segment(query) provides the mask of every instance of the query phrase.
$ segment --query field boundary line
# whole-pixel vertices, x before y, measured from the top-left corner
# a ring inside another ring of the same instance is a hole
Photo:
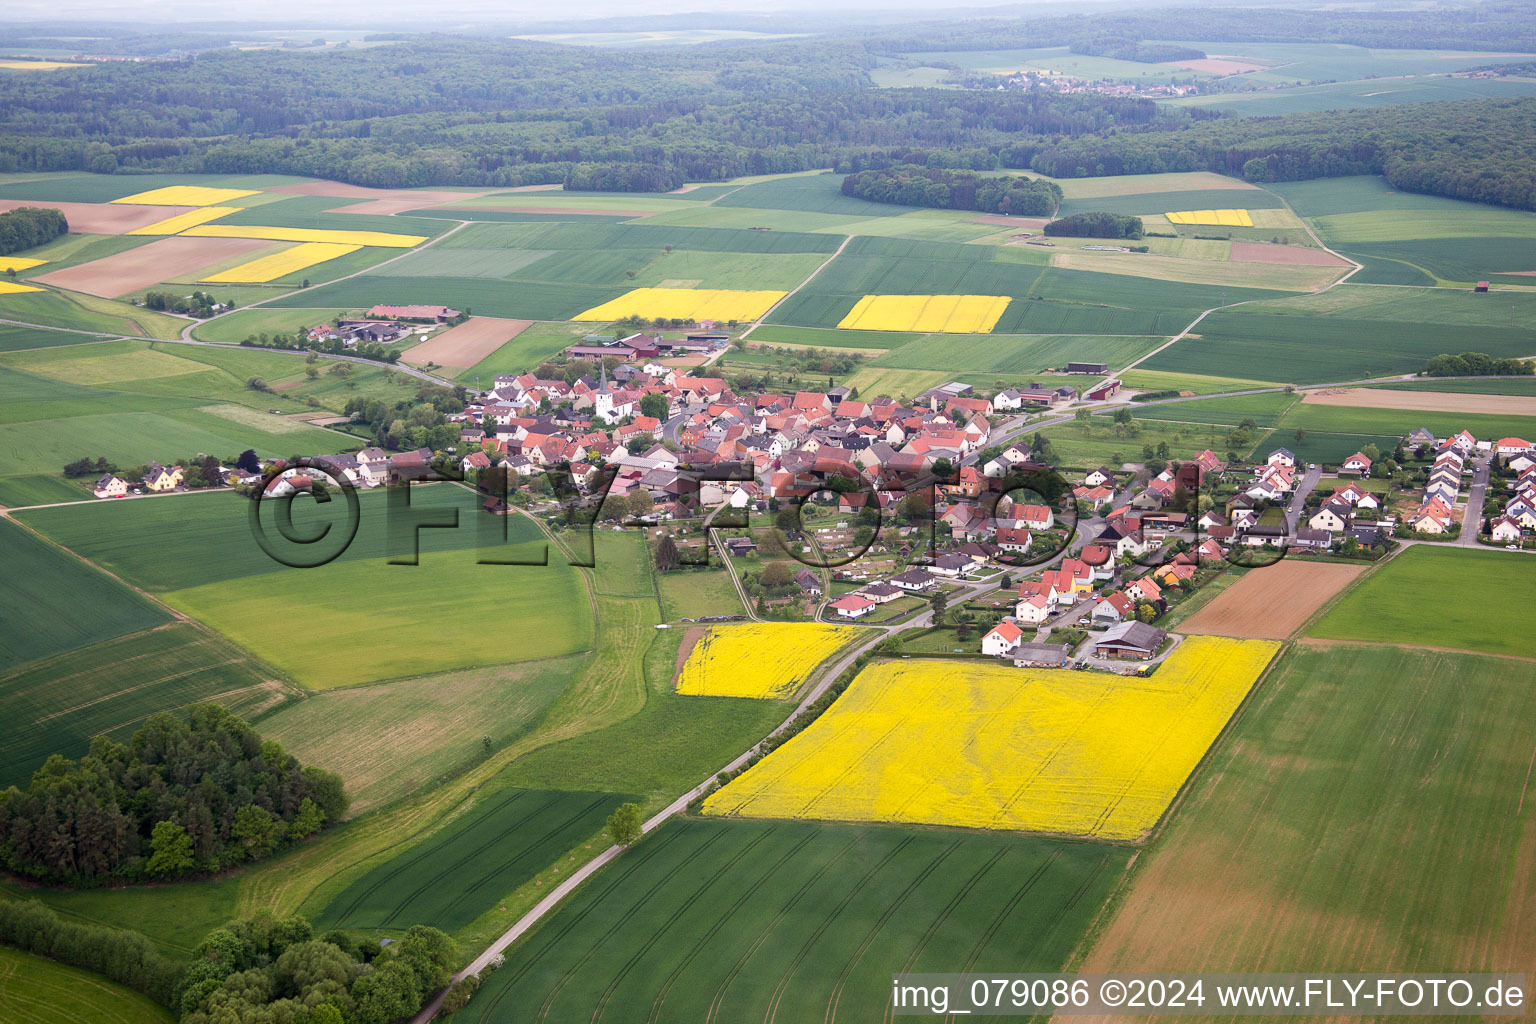
[[[855,235],[850,234],[844,236],[843,240],[834,252],[792,290],[788,292],[766,310],[742,332],[738,339],[745,341],[773,312],[808,285],[842,254]]]

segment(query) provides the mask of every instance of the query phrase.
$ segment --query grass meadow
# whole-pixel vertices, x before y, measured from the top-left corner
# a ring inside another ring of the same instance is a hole
[[[7,1024],[55,1024],[60,1021],[85,1022],[92,1024],[171,1024],[173,1018],[167,1010],[141,994],[107,980],[100,975],[15,950],[0,948],[0,1004],[4,1005]]]
[[[1324,639],[1407,644],[1530,657],[1528,610],[1536,600],[1536,578],[1526,557],[1518,553],[1476,549],[1468,550],[1416,545],[1402,552],[1366,576],[1313,624],[1307,635]]]
[[[671,572],[658,575],[658,584],[666,618],[670,621],[704,616],[742,614],[741,601],[729,576],[722,570],[692,570]]]
[[[1189,788],[1169,824],[1141,860],[1081,968],[1086,971],[1202,969],[1212,971],[1351,971],[1365,963],[1386,972],[1504,970],[1536,960],[1536,932],[1530,930],[1531,864],[1536,855],[1536,801],[1526,791],[1536,710],[1536,663],[1407,647],[1302,642],[1285,655]],[[1396,640],[1439,643],[1434,624],[1457,601],[1456,579],[1441,579],[1429,590],[1398,590],[1404,601],[1431,601],[1410,627],[1386,612]],[[1505,577],[1462,571],[1459,578],[1482,589]],[[1478,609],[1498,614],[1494,602],[1479,600]]]
[[[1123,870],[1129,851],[1110,845],[1063,843],[986,834],[783,823],[711,822],[679,818],[647,838],[568,902],[492,976],[461,1019],[486,1022],[513,1019],[576,1020],[606,1012],[638,1019],[876,1019],[888,1005],[892,972],[961,969],[1006,962],[1011,970],[1057,971],[1065,965]]]

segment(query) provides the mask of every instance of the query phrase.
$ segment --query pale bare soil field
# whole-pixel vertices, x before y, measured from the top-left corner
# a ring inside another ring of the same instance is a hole
[[[442,366],[465,368],[473,366],[531,325],[534,321],[485,317],[473,317],[402,353],[402,359],[415,364],[435,363]]]
[[[26,207],[59,209],[65,216],[71,233],[81,234],[120,235],[192,211],[195,207],[125,204],[64,202],[29,200],[0,200],[0,212]]]
[[[1536,396],[1525,396],[1423,392],[1368,388],[1338,388],[1304,392],[1303,403],[1317,405],[1461,413],[1477,413],[1536,416]]]
[[[277,186],[266,191],[300,195],[321,196],[342,199],[359,199],[368,201],[339,207],[327,212],[339,212],[378,215],[388,215],[455,202],[464,202],[482,197],[489,192],[468,192],[373,188],[326,181],[319,181],[293,185]]]
[[[1202,59],[1183,61],[1173,61],[1161,62],[1164,66],[1168,66],[1223,75],[1244,73],[1263,69],[1268,66],[1239,58],[1226,58],[1215,56]]]
[[[1232,241],[1229,261],[1240,262],[1326,266],[1349,266],[1347,261],[1322,250],[1299,246],[1279,245],[1269,243]]]
[[[37,276],[35,280],[55,286],[102,297],[112,298],[188,274],[193,274],[220,262],[257,250],[271,247],[271,242],[259,239],[182,237],[171,236],[128,251]]]
[[[1245,638],[1285,639],[1301,627],[1316,610],[1341,591],[1364,570],[1364,566],[1283,560],[1271,566],[1251,570],[1180,626],[1179,632]]]

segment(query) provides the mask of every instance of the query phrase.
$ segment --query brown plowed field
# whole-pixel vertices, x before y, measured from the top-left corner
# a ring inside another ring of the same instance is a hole
[[[1325,251],[1299,246],[1232,241],[1229,260],[1233,262],[1267,263],[1274,264],[1330,266],[1349,266],[1348,262]]]
[[[272,242],[258,239],[182,237],[173,235],[121,253],[36,276],[34,280],[59,287],[107,298],[121,296],[145,287],[176,278],[253,251],[272,247]]]
[[[1317,405],[1461,413],[1482,413],[1502,415],[1536,415],[1536,396],[1493,395],[1487,394],[1425,392],[1374,388],[1336,388],[1303,392],[1303,403]]]
[[[443,332],[403,353],[402,359],[417,364],[435,363],[442,366],[465,368],[473,366],[531,325],[534,321],[483,317],[472,317],[466,321]]]
[[[1266,567],[1253,569],[1178,627],[1179,632],[1244,638],[1285,639],[1301,627],[1314,612],[1343,589],[1365,569],[1361,565],[1305,562],[1287,559]]]
[[[469,192],[373,188],[326,181],[313,182],[275,187],[266,191],[292,194],[363,200],[364,202],[341,206],[329,211],[370,215],[390,215],[452,202],[472,201],[489,193],[483,191]]]
[[[133,204],[87,203],[26,200],[0,200],[0,213],[21,207],[57,208],[66,216],[70,233],[85,234],[119,235],[191,211],[195,207],[179,206],[157,206]]]

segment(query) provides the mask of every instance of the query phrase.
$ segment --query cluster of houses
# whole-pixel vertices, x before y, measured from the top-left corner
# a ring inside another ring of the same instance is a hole
[[[162,493],[172,491],[182,486],[184,481],[184,469],[180,466],[167,467],[157,463],[152,463],[145,469],[141,484],[134,485],[113,473],[107,473],[97,479],[93,487],[95,497],[103,499],[125,497],[132,493]]]
[[[1511,495],[1505,502],[1501,514],[1490,521],[1488,533],[1493,541],[1506,544],[1522,542],[1524,535],[1536,532],[1536,446],[1520,438],[1505,438],[1497,442],[1497,452],[1506,459],[1506,465],[1512,475],[1510,486]]]

